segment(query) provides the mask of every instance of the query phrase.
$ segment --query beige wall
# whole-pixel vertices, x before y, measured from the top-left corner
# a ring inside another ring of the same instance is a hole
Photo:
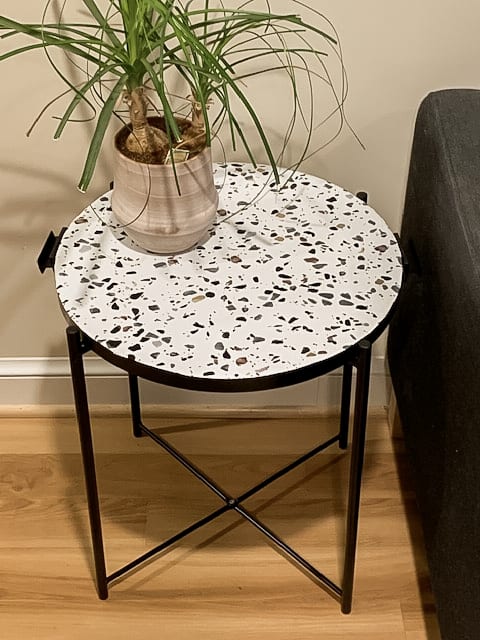
[[[317,4],[333,21],[340,33],[350,86],[347,112],[352,125],[366,146],[364,152],[346,129],[337,141],[304,165],[305,170],[328,178],[352,190],[365,189],[370,193],[371,203],[396,231],[399,227],[413,125],[418,104],[429,91],[447,87],[477,87],[480,82],[480,3],[476,0],[405,0],[398,2],[383,0],[322,0]],[[35,266],[35,259],[48,231],[64,225],[106,186],[111,178],[107,152],[104,156],[89,194],[83,196],[76,189],[86,145],[88,126],[73,126],[59,142],[50,141],[54,123],[49,117],[43,119],[29,140],[25,136],[26,130],[43,105],[62,89],[39,51],[0,64],[2,133],[0,145],[0,358],[64,355],[64,323],[57,307],[51,272],[41,277]],[[32,20],[38,18],[39,0],[2,0],[1,13]],[[273,0],[275,10],[292,11],[293,3],[286,0]],[[276,129],[275,108],[270,126]],[[271,98],[271,88],[267,86],[266,103]],[[0,52],[6,45],[0,42]]]

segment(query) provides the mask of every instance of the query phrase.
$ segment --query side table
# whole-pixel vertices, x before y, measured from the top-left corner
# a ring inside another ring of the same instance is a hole
[[[280,188],[274,186],[269,168],[233,163],[215,167],[215,181],[221,195],[217,221],[202,244],[178,256],[155,255],[138,248],[112,216],[109,192],[87,207],[57,238],[51,234],[38,261],[41,269],[53,265],[59,301],[68,322],[67,337],[85,477],[98,596],[107,599],[109,584],[230,509],[251,523],[340,602],[343,614],[351,611],[370,374],[371,345],[387,325],[402,283],[403,267],[398,241],[380,217],[365,203],[332,183],[301,173],[296,173]],[[338,433],[241,495],[232,497],[165,439],[152,431],[142,421],[138,377],[180,388],[216,392],[240,392],[279,388],[321,376],[343,366],[341,413]],[[90,350],[128,373],[134,436],[149,436],[219,497],[222,506],[120,569],[107,576],[83,358]],[[242,504],[245,500],[324,449],[337,443],[341,449],[347,449],[353,368],[357,370],[354,404],[344,566],[341,587],[334,583],[276,535]]]

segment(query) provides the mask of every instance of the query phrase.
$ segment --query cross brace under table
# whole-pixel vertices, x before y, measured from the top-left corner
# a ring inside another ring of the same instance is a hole
[[[111,574],[107,576],[96,473],[83,359],[83,355],[91,349],[91,341],[75,327],[71,326],[66,329],[76,410],[81,445],[95,567],[97,591],[100,599],[108,599],[108,585],[156,555],[172,546],[184,537],[229,511],[233,510],[253,525],[319,584],[341,603],[341,611],[346,614],[351,612],[360,498],[361,479],[363,466],[371,355],[371,343],[364,339],[353,349],[349,351],[350,357],[343,365],[343,376],[341,410],[339,432],[239,496],[234,498],[222,489],[195,465],[163,438],[146,427],[142,421],[137,375],[128,372],[133,429],[135,437],[148,436],[165,450],[223,501],[223,506],[202,518]],[[337,442],[342,450],[347,448],[350,413],[352,374],[354,366],[357,370],[353,418],[352,445],[348,497],[345,551],[342,582],[340,587],[314,567],[245,508],[242,503],[279,478]]]

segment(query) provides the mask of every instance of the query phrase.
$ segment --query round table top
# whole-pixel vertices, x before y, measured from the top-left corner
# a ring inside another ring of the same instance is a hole
[[[274,186],[270,169],[237,163],[215,166],[215,182],[221,196],[217,220],[204,243],[182,254],[167,256],[148,253],[131,241],[112,215],[109,192],[91,204],[67,228],[56,255],[55,276],[58,295],[66,314],[83,333],[117,357],[134,359],[142,365],[188,378],[220,380],[251,380],[294,372],[335,358],[382,327],[398,295],[402,278],[401,252],[395,237],[381,218],[367,205],[340,187],[319,178],[298,172],[281,188]]]

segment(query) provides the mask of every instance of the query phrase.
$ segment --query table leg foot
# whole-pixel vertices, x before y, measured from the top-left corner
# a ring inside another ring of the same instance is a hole
[[[347,615],[351,613],[352,607],[352,599],[351,596],[348,602],[344,602],[344,601],[342,597],[341,604],[341,613]]]

